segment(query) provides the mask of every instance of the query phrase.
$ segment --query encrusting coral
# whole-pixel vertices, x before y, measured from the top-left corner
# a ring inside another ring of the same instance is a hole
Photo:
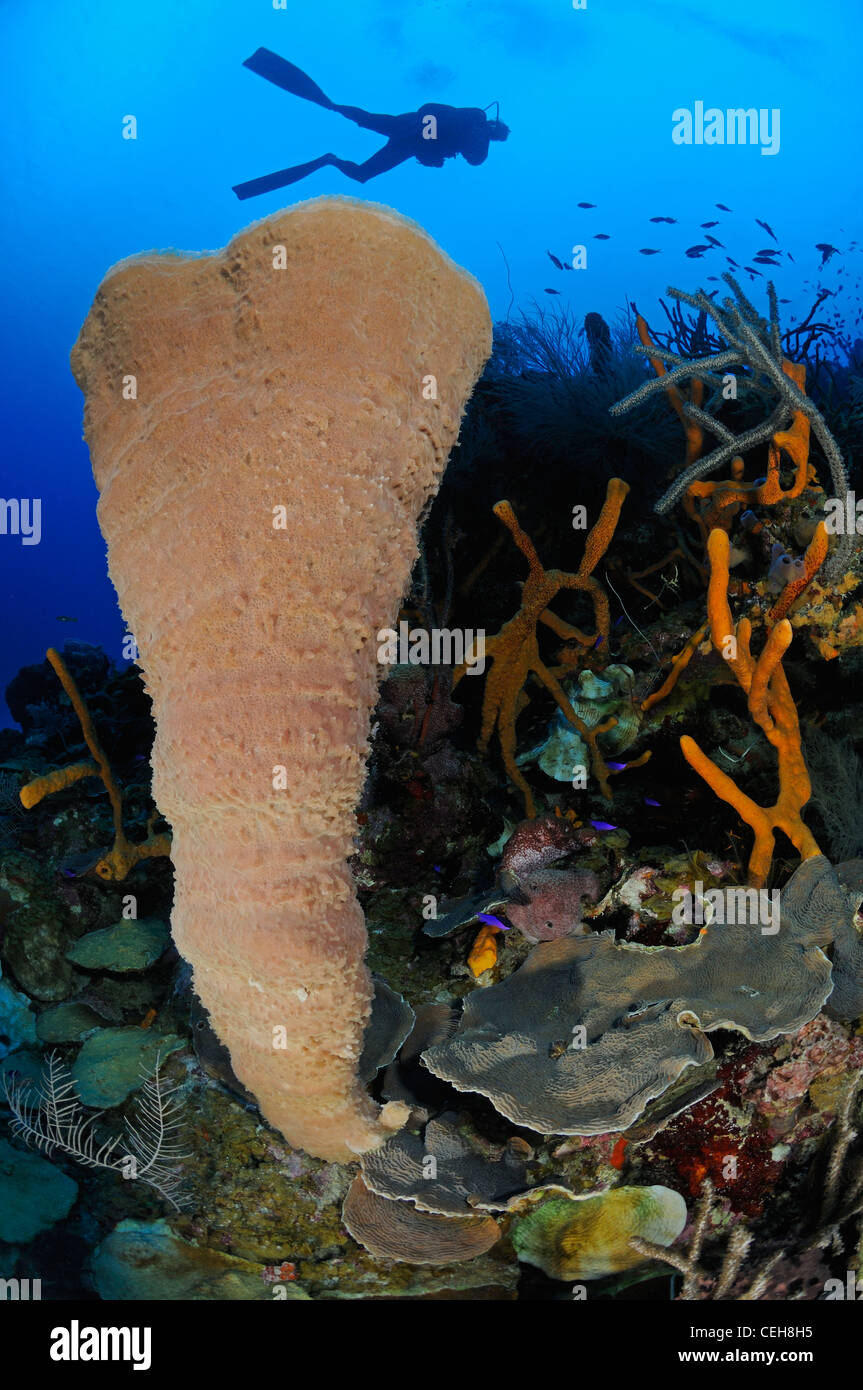
[[[509,501],[497,502],[494,510],[529,563],[529,574],[524,584],[520,609],[495,635],[486,639],[486,655],[494,664],[486,677],[479,749],[485,753],[496,728],[508,777],[523,793],[526,815],[531,818],[537,813],[531,789],[516,763],[516,724],[525,685],[532,673],[552,695],[566,718],[582,736],[588,748],[592,770],[606,799],[611,800],[607,769],[596,739],[618,722],[612,717],[590,729],[577,715],[559,681],[540,658],[537,629],[540,622],[562,638],[588,649],[609,638],[610,622],[609,599],[592,573],[612,540],[629,486],[623,480],[611,477],[599,517],[588,534],[582,559],[577,573],[544,569],[531,541],[520,526]],[[587,592],[594,607],[596,631],[588,635],[559,618],[547,607],[562,589]],[[465,664],[456,670],[453,681],[454,688],[467,668]]]
[[[147,255],[120,263],[104,280],[72,354],[73,372],[86,397],[85,430],[100,496],[98,515],[120,604],[135,637],[157,727],[152,759],[154,800],[172,825],[176,892],[171,929],[239,1078],[254,1092],[264,1117],[295,1145],[327,1159],[342,1159],[381,1143],[404,1116],[374,1106],[356,1073],[373,990],[364,959],[366,932],[349,867],[379,673],[374,636],[393,622],[417,552],[416,520],[439,483],[465,403],[491,347],[491,324],[483,292],[419,227],[392,211],[348,198],[325,198],[296,206],[243,230],[223,252],[201,256]],[[138,393],[126,400],[120,386],[132,376]]]
[[[562,938],[537,945],[522,966],[503,981],[469,995],[459,1026],[452,1036],[429,1046],[422,1056],[429,1070],[458,1090],[483,1094],[511,1122],[548,1134],[600,1134],[626,1130],[687,1068],[709,1062],[714,1053],[707,1033],[732,1027],[756,1042],[795,1032],[819,1013],[838,979],[843,980],[843,1001],[853,1003],[854,991],[845,978],[861,964],[848,921],[860,896],[855,887],[843,887],[844,865],[835,870],[822,855],[804,862],[783,888],[779,929],[766,934],[738,918],[708,928],[689,946],[648,948],[616,942],[612,931]],[[823,951],[833,942],[833,967]]]
[[[719,768],[688,734],[679,740],[685,758],[719,797],[728,802],[754,831],[755,840],[749,861],[749,881],[754,887],[764,885],[772,860],[776,828],[784,831],[804,860],[821,853],[801,814],[811,795],[811,784],[802,751],[798,715],[781,661],[792,639],[792,625],[784,618],[774,624],[757,659],[750,651],[751,621],[743,616],[734,628],[728,601],[728,581],[729,539],[722,529],[714,529],[709,536],[708,549],[711,571],[708,592],[708,610],[712,641],[717,651],[724,657],[747,698],[750,713],[778,754],[779,795],[773,806],[762,808],[739,788],[733,778]]]
[[[131,843],[124,833],[122,793],[111,768],[110,763],[100,744],[88,709],[61,655],[51,647],[45,655],[57,675],[79,720],[84,737],[94,761],[74,764],[42,776],[28,783],[20,790],[20,799],[26,809],[32,809],[47,796],[63,789],[86,777],[100,776],[111,801],[115,835],[111,851],[100,857],[93,871],[103,880],[116,882],[124,880],[135,864],[144,859],[167,856],[171,854],[171,835],[149,833],[143,842]]]
[[[354,1239],[377,1258],[421,1264],[440,1265],[472,1259],[484,1253],[497,1243],[501,1235],[500,1227],[491,1217],[466,1214],[462,1216],[444,1215],[419,1209],[407,1201],[392,1201],[372,1191],[358,1175],[349,1189],[342,1211],[343,1224]]]

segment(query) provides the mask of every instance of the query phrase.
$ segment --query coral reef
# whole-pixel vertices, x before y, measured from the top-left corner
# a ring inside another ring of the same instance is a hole
[[[635,310],[617,326],[563,312],[501,325],[438,492],[438,479],[489,338],[482,296],[417,229],[386,211],[337,199],[272,217],[212,257],[139,257],[108,275],[75,352],[111,565],[159,719],[154,804],[149,780],[153,722],[139,671],[79,642],[20,672],[6,696],[19,730],[0,730],[0,1219],[6,1277],[43,1278],[48,1299],[268,1301],[581,1299],[616,1303],[830,1298],[862,1269],[863,894],[859,798],[863,614],[860,557],[828,537],[824,427],[851,464],[859,427],[853,372],[808,351],[820,321],[781,332],[774,298],[765,322],[739,291],[712,315],[697,295],[673,299],[664,335]],[[485,683],[445,659],[374,660],[375,636],[387,625],[474,635],[493,631]],[[687,436],[680,509],[651,505],[674,478],[681,423]],[[579,567],[571,560],[575,499],[588,537]],[[119,403],[117,379],[134,371],[138,396]],[[640,410],[609,416],[608,405],[635,392]],[[740,393],[718,393],[729,371]]]

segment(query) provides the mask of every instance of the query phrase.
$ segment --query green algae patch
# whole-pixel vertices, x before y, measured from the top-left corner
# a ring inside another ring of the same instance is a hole
[[[555,1197],[538,1205],[515,1225],[511,1233],[512,1244],[520,1260],[538,1267],[549,1277],[563,1281],[598,1278],[634,1267],[645,1258],[630,1245],[633,1236],[667,1248],[681,1234],[687,1219],[686,1205],[679,1193],[663,1186],[647,1187],[623,1187],[588,1196]],[[527,1206],[538,1196],[535,1190],[520,1200]]]
[[[185,1040],[177,1035],[156,1034],[138,1027],[103,1028],[85,1041],[70,1071],[82,1103],[88,1106],[106,1109],[119,1105],[131,1094],[140,1088],[147,1075],[155,1069],[157,1063],[185,1046]]]
[[[18,1150],[0,1139],[0,1242],[25,1244],[66,1217],[77,1198],[78,1188],[74,1180],[37,1153]]]
[[[73,944],[66,953],[66,959],[81,968],[89,970],[105,970],[115,973],[133,973],[145,970],[159,959],[170,942],[170,932],[166,923],[156,917],[138,920],[121,920],[110,927],[87,933]]]
[[[36,1021],[35,1032],[39,1039],[46,1043],[63,1043],[80,1041],[89,1033],[104,1025],[104,1020],[95,1010],[82,1003],[69,1002],[56,1005],[42,1012]]]
[[[265,1281],[263,1266],[209,1248],[196,1246],[176,1235],[166,1220],[149,1221],[123,1220],[94,1252],[91,1265],[94,1281],[101,1298],[107,1301],[272,1301],[276,1298],[307,1301],[309,1296],[294,1284],[280,1284],[277,1290]]]

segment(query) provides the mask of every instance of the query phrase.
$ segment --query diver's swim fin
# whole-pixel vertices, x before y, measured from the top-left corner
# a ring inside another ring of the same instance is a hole
[[[300,165],[291,167],[232,187],[238,198],[242,200],[282,188],[300,180],[328,164],[329,158],[324,156]]]
[[[260,47],[243,65],[280,88],[292,94],[328,108],[333,108],[333,103],[311,79],[297,67],[266,48]]]

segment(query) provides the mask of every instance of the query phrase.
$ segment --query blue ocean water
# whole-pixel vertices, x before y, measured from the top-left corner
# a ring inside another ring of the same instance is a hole
[[[744,266],[762,248],[781,247],[780,268],[744,282],[756,297],[772,274],[789,320],[806,314],[820,285],[834,292],[825,311],[848,345],[860,335],[860,120],[859,75],[863,13],[858,0],[780,1],[586,0],[420,0],[407,6],[388,0],[322,0],[307,7],[275,0],[148,0],[129,6],[106,0],[5,0],[0,10],[4,282],[2,498],[41,502],[38,544],[6,525],[0,537],[0,690],[18,669],[69,638],[101,645],[119,661],[122,629],[95,514],[96,497],[81,426],[82,404],[67,358],[100,281],[112,262],[149,249],[216,250],[252,220],[305,198],[341,192],[392,207],[417,221],[484,285],[495,319],[562,303],[580,320],[590,311],[612,320],[629,301],[651,314],[670,283],[691,290],[726,269],[725,254]],[[430,102],[498,110],[511,132],[477,167],[455,157],[438,170],[411,160],[361,186],[330,166],[287,188],[241,203],[231,186],[329,152],[360,163],[380,148],[382,137],[271,85],[242,65],[261,46],[309,73],[333,101],[380,112],[410,112]],[[763,112],[753,143],[720,143],[712,108]],[[583,267],[566,275],[550,260],[571,261],[575,247],[586,247]],[[687,258],[707,232],[723,245]]]

